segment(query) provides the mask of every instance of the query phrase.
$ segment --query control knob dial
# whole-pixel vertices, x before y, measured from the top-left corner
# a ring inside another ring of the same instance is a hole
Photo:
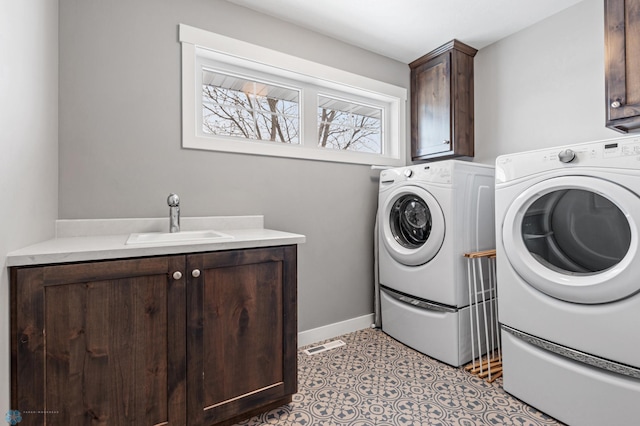
[[[576,155],[574,151],[570,149],[566,149],[561,151],[558,155],[559,160],[563,163],[568,163],[574,160]]]

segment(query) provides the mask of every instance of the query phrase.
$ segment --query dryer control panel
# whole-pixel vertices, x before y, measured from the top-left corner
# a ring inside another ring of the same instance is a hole
[[[562,146],[499,156],[496,161],[496,182],[501,183],[540,173],[571,168],[586,167],[640,170],[640,137],[636,136],[585,143]]]

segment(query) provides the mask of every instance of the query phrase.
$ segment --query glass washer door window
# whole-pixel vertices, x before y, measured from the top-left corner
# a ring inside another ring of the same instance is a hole
[[[389,220],[390,224],[391,230],[397,242],[404,247],[411,249],[415,249],[420,247],[425,244],[430,234],[432,227],[432,222],[430,210],[424,201],[415,195],[411,194],[406,194],[396,200],[391,209]]]
[[[640,291],[640,260],[637,248],[638,238],[636,219],[640,217],[640,200],[634,193],[619,185],[596,177],[572,176],[548,179],[531,186],[518,196],[507,211],[503,226],[503,240],[505,251],[511,265],[527,284],[555,298],[576,303],[606,303],[621,299]]]
[[[381,207],[381,225],[383,245],[392,258],[405,265],[412,266],[422,265],[430,261],[439,251],[444,241],[445,229],[444,215],[438,202],[428,191],[419,186],[407,185],[398,187],[391,191]]]

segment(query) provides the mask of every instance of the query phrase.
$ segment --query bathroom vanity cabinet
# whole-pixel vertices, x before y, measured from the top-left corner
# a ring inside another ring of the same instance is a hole
[[[22,412],[22,425],[206,425],[227,424],[289,402],[297,389],[296,351],[297,347],[297,245],[273,247],[11,268],[11,408]]]

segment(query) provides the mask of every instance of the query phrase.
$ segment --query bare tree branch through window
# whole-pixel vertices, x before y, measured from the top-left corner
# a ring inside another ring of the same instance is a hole
[[[210,134],[293,144],[299,144],[300,119],[299,114],[299,91],[292,89],[264,84],[225,74],[205,71],[203,77],[203,89],[202,93],[203,111],[203,131]]]

